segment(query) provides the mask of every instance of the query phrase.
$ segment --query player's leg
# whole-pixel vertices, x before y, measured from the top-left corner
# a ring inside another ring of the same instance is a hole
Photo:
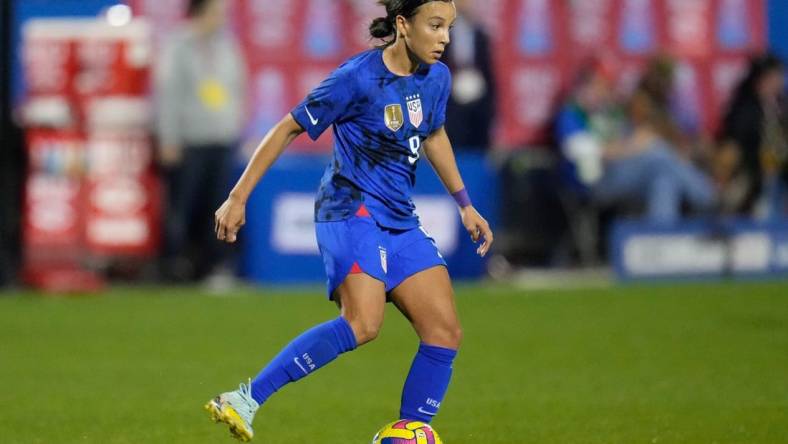
[[[252,382],[252,391],[255,401],[261,404],[282,386],[308,375],[334,359],[339,355],[371,340],[376,336],[382,322],[385,303],[384,273],[379,261],[380,230],[370,217],[356,217],[344,221],[317,223],[316,229],[318,243],[326,268],[329,295],[340,305],[341,315],[335,319],[308,330],[288,345]]]
[[[401,419],[414,419],[429,423],[438,412],[451,379],[453,362],[460,345],[462,334],[449,277],[445,266],[434,266],[409,277],[391,292],[391,298],[400,311],[409,319],[421,341],[403,388],[400,413]]]
[[[392,248],[388,272],[390,297],[399,310],[410,320],[421,341],[403,389],[400,416],[404,419],[414,419],[429,422],[438,410],[448,387],[452,372],[452,366],[462,336],[452,289],[445,263],[434,242],[420,226],[402,233],[393,233],[390,242]]]
[[[337,356],[369,341],[375,337],[382,321],[385,302],[384,288],[383,283],[365,274],[353,274],[348,276],[335,292],[336,300],[341,301],[341,316],[311,328],[297,337],[280,352],[254,379],[251,384],[252,395],[257,404],[262,404],[275,392],[285,385],[305,377],[334,360]]]
[[[434,266],[414,274],[406,279],[391,292],[391,298],[396,307],[407,317],[422,342],[433,345],[457,350],[460,346],[462,338],[462,331],[458,316],[451,282],[445,266]]]
[[[280,352],[255,378],[249,385],[242,384],[238,390],[221,394],[206,405],[214,420],[227,423],[233,435],[244,441],[251,439],[253,435],[252,422],[257,409],[274,393],[289,383],[302,379],[328,364],[341,354],[370,341],[376,337],[382,323],[385,304],[384,283],[364,273],[348,275],[344,282],[334,291],[335,299],[341,308],[341,316],[309,329],[297,337]]]
[[[225,393],[213,399],[206,407],[211,413],[214,419],[229,424],[232,433],[243,440],[251,439],[253,433],[251,425],[257,409],[274,393],[287,384],[309,375],[331,362],[339,355],[371,340],[376,336],[382,322],[385,303],[385,288],[382,277],[383,271],[377,258],[379,254],[376,224],[370,220],[353,220],[317,224],[317,238],[326,267],[329,293],[341,308],[341,316],[307,330],[287,345],[257,376],[249,385],[241,384],[239,390]]]

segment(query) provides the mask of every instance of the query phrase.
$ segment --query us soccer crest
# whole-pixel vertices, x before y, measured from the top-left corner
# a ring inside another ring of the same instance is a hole
[[[398,131],[402,127],[404,123],[404,119],[402,110],[400,104],[393,104],[385,106],[385,124],[387,128],[394,132]]]
[[[422,105],[419,94],[414,95],[406,97],[407,109],[408,109],[409,119],[413,126],[417,128],[419,127],[423,120]]]

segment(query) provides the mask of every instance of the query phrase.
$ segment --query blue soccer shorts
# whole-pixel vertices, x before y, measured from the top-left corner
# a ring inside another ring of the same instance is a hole
[[[327,277],[327,289],[329,299],[333,300],[333,293],[350,273],[365,273],[384,283],[387,294],[409,277],[419,272],[438,265],[446,266],[446,262],[440,254],[434,241],[421,226],[406,230],[395,230],[381,227],[365,211],[361,210],[353,217],[345,220],[316,223],[316,235],[319,248],[323,259]]]

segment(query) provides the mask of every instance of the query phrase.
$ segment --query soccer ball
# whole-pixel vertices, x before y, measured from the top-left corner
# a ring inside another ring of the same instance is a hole
[[[372,444],[442,444],[441,439],[428,423],[412,420],[399,420],[385,426],[374,436]]]

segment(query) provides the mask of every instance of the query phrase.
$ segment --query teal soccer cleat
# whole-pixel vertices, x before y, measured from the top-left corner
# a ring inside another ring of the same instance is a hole
[[[236,438],[242,441],[247,442],[252,439],[254,434],[252,424],[254,416],[260,405],[252,398],[250,384],[241,383],[238,390],[223,393],[212,399],[205,405],[205,409],[210,413],[212,419],[216,422],[222,422],[229,426],[231,434]]]

